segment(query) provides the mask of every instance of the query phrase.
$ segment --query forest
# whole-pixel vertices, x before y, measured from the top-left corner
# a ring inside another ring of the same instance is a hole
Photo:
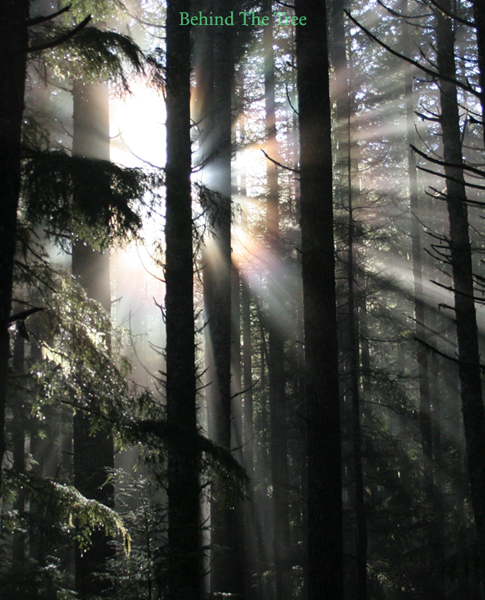
[[[141,0],[1,0],[0,13],[0,599],[21,600],[485,600],[485,414],[482,393],[485,341],[485,4],[484,0]]]

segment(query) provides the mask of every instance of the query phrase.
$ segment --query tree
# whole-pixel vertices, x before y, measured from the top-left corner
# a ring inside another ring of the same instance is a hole
[[[308,598],[330,598],[337,600],[343,598],[342,525],[342,494],[340,412],[335,291],[331,132],[328,65],[326,3],[296,0],[295,13],[298,18],[306,17],[308,24],[296,28],[297,83],[299,100],[301,213],[303,297],[304,307],[305,357],[308,476]]]
[[[269,383],[271,476],[273,488],[275,577],[276,581],[276,597],[280,600],[287,600],[291,594],[290,543],[289,512],[288,451],[287,434],[288,436],[285,361],[283,323],[276,321],[276,315],[281,313],[282,294],[277,293],[278,287],[275,275],[270,272],[268,285],[272,291],[268,307],[268,367]],[[274,160],[278,158],[276,114],[274,54],[273,47],[272,4],[270,0],[265,0],[262,11],[269,17],[269,23],[264,28],[263,38],[265,82],[264,80],[266,132],[268,150]],[[282,260],[281,251],[278,174],[276,164],[268,159],[266,167],[268,190],[266,204],[267,234],[268,245],[274,262]]]
[[[195,441],[197,433],[193,292],[192,207],[191,199],[190,84],[190,28],[180,26],[180,11],[190,12],[190,0],[171,0],[168,5],[166,26],[167,146],[166,179],[166,223],[165,227],[166,255],[165,277],[166,281],[166,369],[167,424],[186,439],[186,443],[169,446],[168,467],[168,599],[195,600],[201,597],[199,545],[199,459]]]
[[[91,410],[98,408],[85,398],[86,406],[75,412],[73,419],[74,486],[86,497],[95,500],[114,508],[114,485],[109,481],[114,465],[114,448],[110,425],[99,425],[95,434],[91,434],[92,422]],[[107,83],[86,83],[78,80],[73,82],[73,156],[109,161],[109,94]],[[72,242],[72,274],[84,289],[89,297],[98,302],[104,311],[109,315],[111,310],[111,295],[109,271],[109,251],[94,250],[84,239],[74,238]],[[76,548],[76,586],[82,598],[88,598],[95,594],[105,597],[113,592],[107,573],[108,562],[115,554],[110,540],[101,530],[93,534],[92,545],[89,549]],[[110,340],[106,339],[106,350],[110,352]],[[76,193],[74,189],[74,203]]]
[[[437,28],[437,53],[439,74],[445,77],[440,82],[441,123],[446,184],[446,201],[449,215],[450,235],[449,242],[454,291],[454,305],[458,345],[459,372],[461,384],[461,397],[467,453],[467,463],[476,528],[482,586],[485,586],[485,414],[482,397],[478,335],[475,306],[472,259],[467,210],[467,199],[464,176],[458,104],[456,86],[452,81],[456,75],[454,49],[454,34],[452,20],[436,10]],[[449,12],[452,6],[446,0],[441,4]]]
[[[0,67],[0,187],[1,191],[0,210],[0,501],[2,480],[1,465],[5,450],[5,417],[8,369],[10,355],[9,340],[9,322],[11,308],[17,215],[21,176],[20,170],[22,117],[24,106],[24,96],[28,39],[29,0],[9,0],[3,4],[0,15],[0,48],[5,59]]]

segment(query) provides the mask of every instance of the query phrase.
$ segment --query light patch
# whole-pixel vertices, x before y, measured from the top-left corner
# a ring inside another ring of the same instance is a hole
[[[166,154],[166,137],[165,128],[166,112],[163,98],[157,90],[148,87],[142,79],[138,79],[129,85],[132,93],[121,98],[111,98],[110,111],[111,159],[115,162],[130,167],[138,167],[153,165],[161,168],[165,166]]]

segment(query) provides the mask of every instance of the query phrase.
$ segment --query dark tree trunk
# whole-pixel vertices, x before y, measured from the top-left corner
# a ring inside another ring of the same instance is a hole
[[[231,136],[232,118],[231,111],[234,74],[232,43],[233,32],[228,26],[216,26],[213,32],[213,75],[212,102],[210,107],[212,126],[212,136],[209,140],[210,158],[207,168],[207,186],[216,193],[214,249],[213,253],[207,251],[204,269],[204,290],[206,314],[210,339],[208,374],[210,385],[207,391],[209,399],[209,435],[218,444],[226,448],[231,448]],[[221,503],[218,488],[222,482],[215,482],[211,505],[211,544],[214,550],[211,562],[211,592],[243,594],[244,582],[241,551],[243,542],[237,539],[236,511]],[[232,3],[227,0],[214,0],[212,8],[213,14],[227,16],[232,8]]]
[[[252,370],[252,348],[251,325],[250,296],[250,291],[248,282],[243,281],[241,295],[241,309],[242,323],[243,345],[242,349],[243,363],[243,417],[244,435],[243,439],[244,443],[244,463],[249,479],[253,481],[254,473],[253,407]]]
[[[358,600],[367,600],[367,532],[363,474],[360,385],[359,342],[355,284],[356,273],[355,264],[354,242],[357,228],[354,220],[353,201],[351,121],[352,103],[351,78],[351,67],[347,58],[347,48],[344,21],[344,10],[345,2],[341,0],[334,0],[332,4],[333,62],[336,73],[336,98],[338,131],[343,132],[338,138],[339,160],[342,170],[340,174],[340,190],[342,205],[347,201],[348,219],[347,284],[348,293],[347,304],[347,313],[344,318],[348,342],[348,374],[346,387],[350,405],[350,425],[352,465],[353,495],[352,499],[355,513],[355,552],[356,596]]]
[[[16,473],[21,474],[25,473],[25,431],[24,424],[28,414],[27,409],[23,401],[25,391],[18,389],[14,398],[14,406],[12,407],[13,419],[13,466]],[[26,534],[22,531],[15,531],[13,536],[12,555],[14,566],[19,569],[25,568]],[[25,342],[24,338],[17,332],[14,344],[14,352],[13,361],[14,371],[20,381],[24,372]],[[24,516],[25,506],[25,489],[21,486],[14,507],[20,516]]]
[[[419,422],[421,438],[424,491],[428,513],[426,518],[428,542],[428,567],[430,576],[426,578],[425,591],[428,597],[438,600],[444,597],[442,577],[436,575],[441,567],[444,550],[442,543],[443,539],[443,529],[441,488],[437,485],[435,474],[436,469],[433,439],[433,426],[430,379],[430,367],[426,347],[418,342],[416,346],[416,355],[418,367],[419,397]],[[406,119],[406,140],[408,148],[408,168],[411,220],[411,243],[413,268],[415,331],[417,340],[426,341],[427,329],[423,283],[423,242],[421,232],[421,211],[418,193],[418,180],[415,154],[411,147],[415,144],[414,100],[413,93],[413,77],[410,65],[404,64]],[[411,33],[408,24],[404,21],[403,28],[404,51],[407,56],[412,56]],[[402,0],[401,9],[402,14],[408,14],[408,0]],[[434,418],[434,430],[439,432],[440,425],[439,418]]]
[[[90,435],[91,419],[88,411],[78,410],[73,420],[74,484],[77,489],[88,498],[94,499],[108,506],[114,506],[114,488],[112,484],[106,485],[108,470],[114,467],[113,439],[108,428],[103,427],[94,434]],[[109,105],[107,84],[85,84],[77,80],[73,85],[74,112],[73,117],[73,154],[86,157],[109,160]],[[91,548],[83,551],[76,549],[76,588],[82,599],[98,595],[104,597],[113,595],[112,586],[107,572],[108,562],[115,554],[109,538],[99,529],[93,535]],[[72,273],[89,297],[99,302],[109,314],[111,307],[109,268],[109,254],[96,251],[81,241],[74,241],[72,251]]]
[[[289,514],[287,428],[286,407],[286,383],[283,323],[277,321],[276,315],[283,313],[279,305],[283,300],[277,292],[280,284],[274,273],[268,273],[271,291],[268,309],[268,366],[269,384],[271,465],[273,510],[276,593],[277,600],[288,600],[291,596],[290,541]],[[264,27],[265,86],[266,134],[267,153],[274,159],[278,160],[278,147],[276,137],[276,111],[272,15],[271,10],[272,0],[265,0],[263,7],[264,14],[269,15],[269,24]],[[267,161],[267,234],[269,249],[274,261],[281,260],[278,175],[276,166],[272,161]]]
[[[359,385],[359,375],[360,371],[359,358],[359,344],[356,311],[354,239],[355,235],[355,225],[353,215],[352,186],[349,185],[348,209],[349,213],[348,233],[349,237],[348,244],[348,263],[347,267],[348,299],[349,369],[349,387],[351,406],[352,461],[353,465],[354,495],[356,526],[356,556],[357,596],[358,600],[367,600],[367,539],[366,510],[364,500],[364,491],[361,420],[361,405]],[[351,160],[349,155],[349,182]],[[348,148],[350,152],[350,142]]]
[[[28,43],[27,20],[29,16],[29,0],[5,0],[0,10],[0,51],[2,58],[0,66],[0,491],[2,480],[1,467],[5,449],[5,415],[7,391],[7,383],[10,353],[8,323],[11,309],[14,259],[16,239],[17,212],[20,189],[21,134],[26,70],[26,50]]]
[[[476,32],[478,49],[478,62],[480,75],[479,78],[481,93],[480,97],[482,112],[482,130],[484,141],[485,143],[485,3],[481,0],[474,0],[474,19],[476,28]]]
[[[478,333],[474,300],[471,247],[470,243],[465,188],[463,171],[460,167],[463,163],[461,149],[461,137],[456,86],[442,79],[440,83],[441,121],[445,164],[458,165],[445,167],[447,193],[446,195],[450,226],[450,255],[453,277],[456,323],[458,343],[459,373],[461,388],[462,409],[466,444],[468,472],[470,481],[472,505],[474,513],[482,582],[482,598],[485,581],[485,417],[482,395],[479,358]],[[439,72],[449,78],[455,78],[454,43],[454,33],[451,20],[436,10],[438,64]],[[449,0],[442,0],[441,5],[449,11],[451,7]]]
[[[338,368],[337,326],[336,322],[331,133],[327,44],[326,2],[322,1],[295,0],[296,15],[307,19],[305,26],[297,26],[296,36],[297,80],[299,99],[302,266],[304,312],[308,458],[308,596],[310,600],[324,599],[341,600],[343,595],[341,443]]]
[[[166,361],[167,377],[166,390],[168,423],[183,436],[187,436],[188,443],[169,448],[168,467],[168,596],[168,600],[196,600],[201,597],[199,537],[199,479],[197,450],[194,443],[197,432],[194,327],[193,286],[192,212],[190,175],[191,171],[190,114],[190,28],[179,26],[181,11],[190,13],[190,0],[169,0],[166,31],[167,53],[167,103],[166,224],[165,228],[166,248]]]

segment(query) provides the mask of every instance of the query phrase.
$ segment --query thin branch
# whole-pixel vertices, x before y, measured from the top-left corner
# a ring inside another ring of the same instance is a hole
[[[416,341],[424,346],[428,349],[440,356],[455,363],[459,365],[478,366],[481,370],[485,370],[485,365],[474,363],[465,362],[451,356],[445,353],[440,351],[436,348],[418,337],[413,337]]]
[[[27,27],[30,27],[42,24],[53,19],[70,10],[72,6],[70,3],[69,5],[54,13],[49,15],[36,17],[28,20],[27,23]]]
[[[475,174],[485,179],[485,171],[463,164],[462,165],[451,163],[438,159],[432,158],[421,151],[411,144],[410,146],[413,151],[423,158],[433,163],[441,166],[465,170]]]
[[[435,176],[444,178],[454,182],[454,183],[458,183],[474,189],[485,190],[485,186],[482,186],[462,181],[446,174],[433,171],[417,165],[417,169]],[[466,202],[472,204],[472,203],[479,206],[483,204],[476,201],[472,201],[467,199]]]
[[[453,78],[437,72],[422,65],[418,62],[398,52],[383,42],[362,25],[346,10],[344,10],[345,13],[351,21],[365,33],[370,38],[393,55],[406,61],[434,78],[449,82],[457,86],[470,93],[481,100],[482,94],[469,86]]]
[[[22,311],[11,316],[7,319],[7,323],[12,323],[18,320],[24,320],[31,315],[44,310],[44,308],[40,307],[34,307],[27,310]]]
[[[476,24],[454,14],[449,10],[443,7],[434,0],[430,0],[431,4],[433,5],[441,12],[446,16],[461,24],[476,29]]]
[[[272,158],[262,149],[261,150],[261,151],[269,161],[270,161],[276,165],[284,169],[295,173],[300,174],[300,170],[289,167],[282,164]]]
[[[73,37],[86,26],[91,21],[92,17],[91,15],[88,15],[80,24],[70,31],[64,35],[59,37],[54,40],[35,46],[28,47],[26,51],[30,53],[44,50],[56,47],[61,44],[67,41]]]

